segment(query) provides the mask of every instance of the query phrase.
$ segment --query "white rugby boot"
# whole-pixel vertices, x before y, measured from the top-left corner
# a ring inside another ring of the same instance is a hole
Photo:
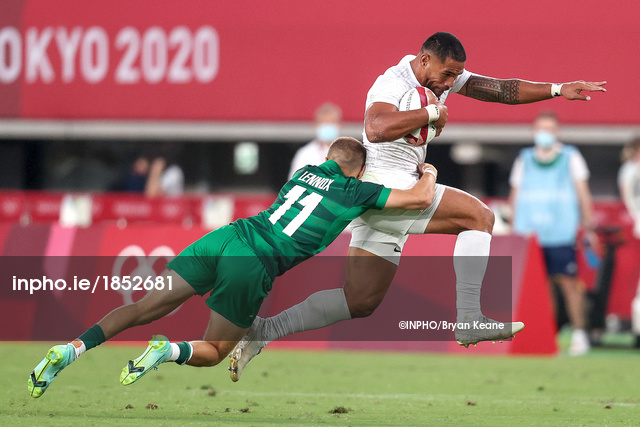
[[[481,315],[481,317],[475,320],[460,322],[456,325],[455,336],[456,341],[461,345],[467,348],[471,345],[476,346],[477,343],[483,341],[501,342],[505,339],[514,337],[516,333],[522,331],[525,325],[521,322],[499,322]]]
[[[243,371],[246,366],[255,356],[259,354],[262,350],[269,342],[259,339],[265,335],[261,332],[266,323],[264,319],[257,316],[249,330],[238,344],[234,348],[230,354],[230,361],[229,368],[231,380],[235,382],[239,381]]]

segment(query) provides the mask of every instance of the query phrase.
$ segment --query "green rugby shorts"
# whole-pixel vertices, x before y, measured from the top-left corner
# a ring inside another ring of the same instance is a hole
[[[210,308],[236,325],[243,328],[250,327],[272,285],[272,280],[262,263],[253,250],[239,236],[235,227],[228,225],[210,232],[187,247],[166,266],[176,272],[202,296],[210,291],[210,295],[205,302]]]

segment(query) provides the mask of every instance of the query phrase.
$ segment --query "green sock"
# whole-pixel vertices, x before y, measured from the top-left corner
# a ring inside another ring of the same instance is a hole
[[[184,341],[176,344],[179,347],[180,353],[178,357],[175,361],[177,364],[182,365],[186,364],[189,361],[193,354],[193,348],[189,342]]]
[[[104,333],[101,327],[96,324],[83,333],[78,339],[84,343],[87,351],[88,350],[105,342],[106,340]]]

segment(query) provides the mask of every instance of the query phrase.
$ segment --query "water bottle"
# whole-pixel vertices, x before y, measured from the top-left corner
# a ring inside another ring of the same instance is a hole
[[[587,265],[590,269],[594,270],[598,270],[600,266],[601,262],[601,258],[600,257],[593,248],[589,240],[585,238],[583,241],[583,254]]]

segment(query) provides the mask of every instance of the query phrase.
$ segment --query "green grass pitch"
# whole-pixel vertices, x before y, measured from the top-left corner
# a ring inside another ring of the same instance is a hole
[[[266,350],[250,364],[239,383],[230,382],[225,363],[213,368],[196,368],[167,363],[132,386],[122,387],[118,381],[120,371],[129,359],[137,357],[145,346],[104,345],[87,353],[63,372],[41,398],[33,399],[27,394],[27,376],[49,348],[47,343],[0,344],[2,366],[0,380],[0,424],[5,425],[202,425],[345,425],[364,426],[385,425],[418,426],[441,425],[484,425],[488,426],[543,425],[597,426],[640,425],[640,352],[631,349],[614,351],[600,350],[580,359],[563,356],[542,358],[474,356],[471,348],[468,356],[356,352],[325,352]]]

